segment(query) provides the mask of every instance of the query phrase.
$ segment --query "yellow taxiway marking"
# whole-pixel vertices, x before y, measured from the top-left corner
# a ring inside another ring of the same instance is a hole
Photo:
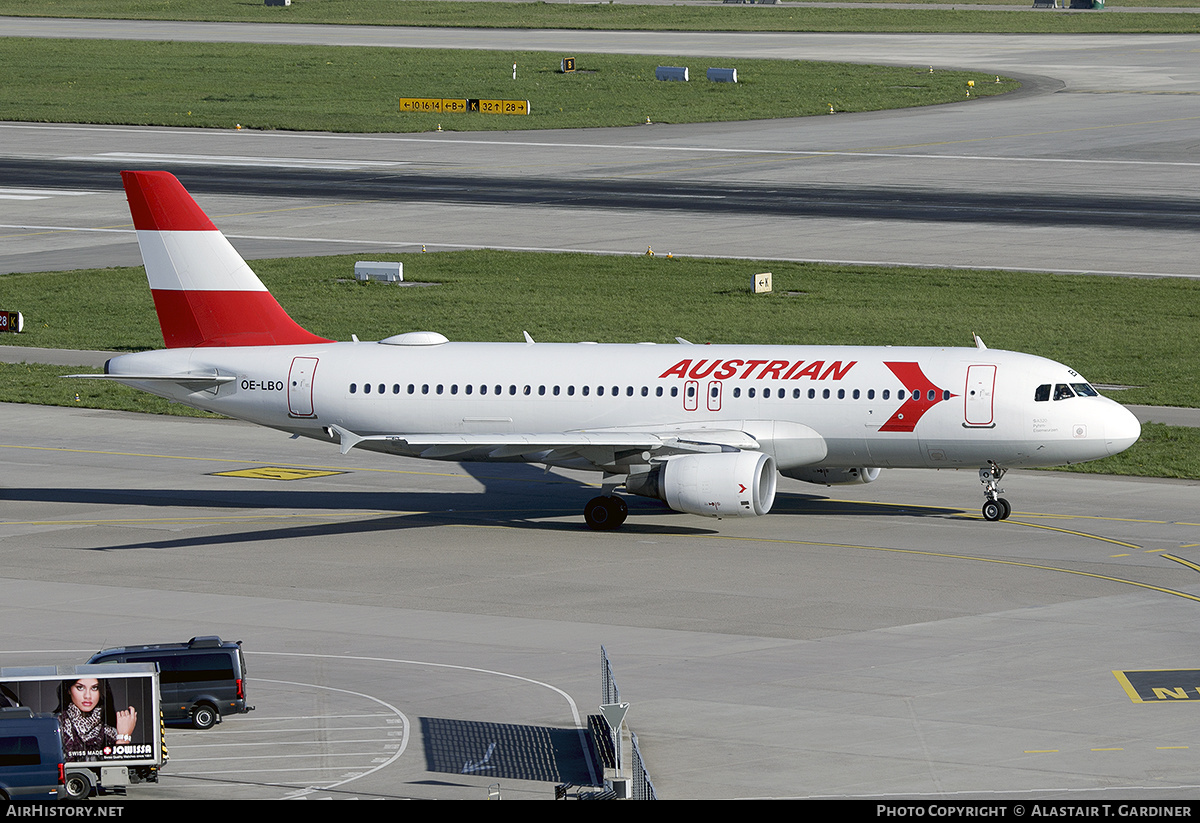
[[[280,480],[293,480],[344,474],[349,472],[343,471],[308,469],[303,469],[291,467],[263,466],[255,468],[210,473],[210,476],[239,477]]]
[[[1014,516],[1044,519],[1079,520],[1094,520],[1110,522],[1142,523],[1160,525],[1194,525],[1177,521],[1137,518],[1121,518],[1105,516],[1070,513],[1038,512],[1022,511],[1024,512],[1013,512]],[[942,507],[922,505],[915,505],[907,503],[891,503],[876,501],[847,499],[835,502],[847,504],[900,508],[935,510],[944,510],[950,507]],[[963,514],[968,514],[967,510],[958,510]],[[977,515],[975,519],[983,519]]]
[[[61,447],[49,447],[6,444],[0,444],[0,448],[50,451],[56,452],[175,460],[203,461],[213,463],[255,464],[263,461],[218,457],[206,457],[183,455],[172,455],[80,449]],[[465,473],[435,472],[353,467],[354,472],[370,472],[428,476],[453,477],[471,477]],[[350,469],[321,466],[308,466],[301,464],[289,464],[298,469],[311,469],[336,473],[347,473]]]
[[[175,460],[202,461],[212,463],[261,464],[263,461],[234,458],[123,452],[102,450],[78,449],[63,447],[50,447],[9,444],[0,444],[0,448],[49,451],[55,452]],[[475,476],[464,472],[440,472],[362,467],[335,467],[285,463],[284,465],[300,470],[326,471],[335,474],[355,472],[367,472],[418,476],[475,479]],[[503,478],[511,482],[534,483],[540,484],[551,483],[573,483],[550,475],[550,479],[512,478]]]
[[[1195,563],[1171,554],[1163,554],[1162,557],[1180,564],[1195,571],[1200,572],[1200,564]]]
[[[1004,522],[1014,525],[1018,525],[1030,528],[1040,529],[1077,536],[1109,543],[1131,549],[1141,549],[1139,545],[1097,535],[1090,533],[1016,520],[1010,519]]]
[[[703,536],[708,539],[781,544],[804,545],[873,551],[948,559],[963,560],[1064,573],[1128,585],[1200,602],[1199,596],[1133,580],[1071,569],[1004,559],[962,555],[922,550],[798,540],[776,538],[744,537],[714,534]]]
[[[243,522],[277,519],[294,519],[300,517],[322,519],[377,516],[384,513],[371,511],[355,512],[333,512],[327,513],[302,511],[274,514],[232,515],[196,517],[126,518],[110,518],[106,519],[92,518],[53,520],[15,521],[0,521],[4,525],[52,525],[59,526],[120,524],[193,523],[201,524],[210,523]],[[385,513],[392,515],[422,514],[424,512],[405,512],[397,511]]]

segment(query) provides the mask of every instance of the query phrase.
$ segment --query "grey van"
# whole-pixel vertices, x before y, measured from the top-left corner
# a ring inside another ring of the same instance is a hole
[[[53,713],[35,713],[28,708],[15,707],[0,697],[0,705],[8,703],[9,707],[0,708],[0,800],[57,800],[61,796],[64,779],[64,759],[60,722]]]
[[[223,641],[217,636],[193,637],[185,643],[154,644],[106,649],[96,653],[88,660],[89,664],[157,662],[160,674],[161,706],[166,721],[189,721],[196,729],[208,729],[220,721],[224,715],[244,713],[254,709],[246,703],[246,668],[240,641]]]

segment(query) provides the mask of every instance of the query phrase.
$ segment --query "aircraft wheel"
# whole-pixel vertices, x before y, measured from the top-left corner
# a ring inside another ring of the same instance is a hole
[[[613,530],[619,527],[624,521],[627,515],[627,506],[624,501],[619,498],[608,496],[599,496],[587,502],[584,512],[586,524],[592,529],[599,531]]]
[[[621,497],[613,496],[608,499],[611,501],[610,505],[614,513],[614,523],[613,528],[617,528],[623,524],[627,518],[628,510],[626,502]]]
[[[998,498],[997,501],[1002,506],[1002,512],[1000,518],[1002,520],[1008,519],[1012,511],[1010,503],[1004,498]]]
[[[1004,512],[1004,508],[998,500],[986,500],[982,508],[982,513],[985,520],[992,522],[1001,520]]]

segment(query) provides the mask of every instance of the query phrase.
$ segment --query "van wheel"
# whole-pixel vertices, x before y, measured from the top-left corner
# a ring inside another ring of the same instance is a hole
[[[66,796],[71,800],[83,800],[89,797],[93,788],[92,775],[87,771],[73,771],[66,774],[64,780],[64,788]]]
[[[194,708],[192,719],[193,726],[197,729],[203,730],[208,729],[215,725],[218,720],[219,716],[215,709],[207,705],[201,705]]]

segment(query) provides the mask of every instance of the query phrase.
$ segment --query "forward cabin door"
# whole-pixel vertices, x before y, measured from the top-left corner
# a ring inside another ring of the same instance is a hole
[[[997,366],[990,365],[972,365],[968,367],[964,396],[965,422],[967,426],[994,426],[994,391]]]

